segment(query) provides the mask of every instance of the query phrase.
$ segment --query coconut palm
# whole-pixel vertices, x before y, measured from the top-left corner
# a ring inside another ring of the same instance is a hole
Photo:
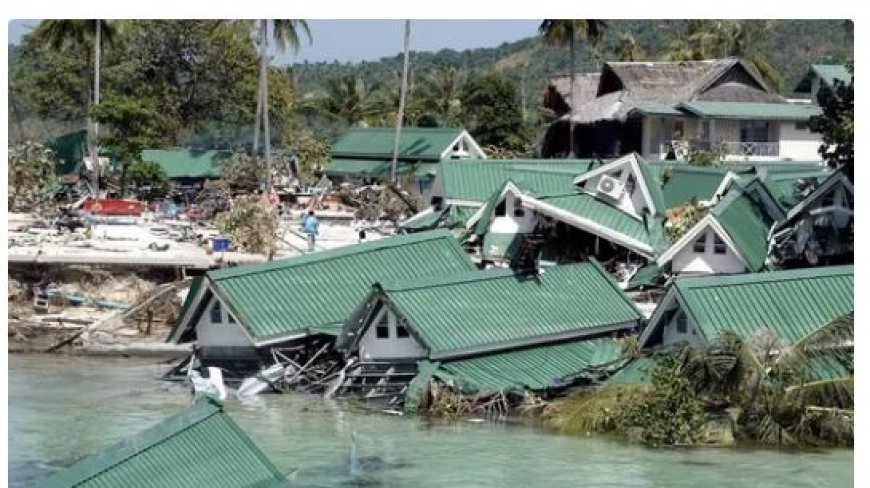
[[[44,20],[39,24],[34,33],[37,38],[50,48],[57,50],[69,47],[76,50],[80,50],[86,57],[90,58],[89,47],[93,47],[93,100],[89,98],[88,103],[99,104],[100,98],[100,65],[101,55],[105,46],[113,44],[115,29],[112,22],[104,19],[76,19],[74,20]],[[88,153],[93,166],[93,189],[96,195],[98,189],[99,165],[96,144],[99,128],[88,116]]]
[[[434,119],[438,126],[447,127],[457,125],[462,111],[461,99],[467,83],[468,77],[466,72],[453,66],[439,66],[421,81],[420,91],[422,98],[420,102],[423,110]]]
[[[620,35],[620,39],[617,51],[617,59],[620,61],[640,61],[644,60],[646,55],[643,49],[637,41],[630,30],[626,30]]]
[[[394,186],[397,182],[397,175],[396,170],[398,153],[401,135],[401,130],[404,116],[405,106],[408,89],[409,50],[410,40],[410,20],[405,20],[404,26],[403,69],[402,74],[401,89],[398,113],[396,123],[396,128],[394,144],[391,161],[390,181]]]
[[[327,80],[324,91],[303,102],[303,110],[316,113],[341,123],[346,123],[352,126],[368,125],[381,120],[385,112],[385,100],[377,85],[370,84],[354,73]]]
[[[539,32],[543,37],[545,42],[551,45],[563,46],[568,45],[570,52],[570,86],[571,98],[569,119],[568,123],[569,129],[569,152],[568,157],[574,157],[574,136],[573,116],[576,109],[575,104],[575,43],[578,37],[594,45],[599,45],[607,25],[604,20],[590,19],[583,20],[575,19],[546,19],[539,25]]]
[[[268,102],[269,98],[268,89],[268,68],[269,60],[267,55],[269,46],[269,24],[272,24],[272,36],[279,51],[284,52],[290,46],[296,53],[300,46],[300,32],[305,34],[310,43],[312,39],[309,27],[305,20],[275,19],[277,20],[260,20],[258,29],[260,56],[260,71],[258,88],[253,153],[257,153],[261,118],[262,116],[264,144],[264,153],[266,164],[266,191],[271,191],[270,135]]]

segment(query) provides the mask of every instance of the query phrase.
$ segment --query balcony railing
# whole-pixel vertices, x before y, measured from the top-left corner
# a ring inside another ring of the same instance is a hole
[[[775,157],[779,156],[779,142],[749,142],[731,141],[714,143],[706,140],[677,140],[660,144],[659,152],[663,155],[667,154],[674,148],[677,159],[683,159],[687,157],[690,149],[712,152],[720,152],[725,156],[760,156]]]

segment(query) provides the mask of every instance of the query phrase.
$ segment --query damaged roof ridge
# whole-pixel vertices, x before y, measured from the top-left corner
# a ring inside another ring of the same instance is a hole
[[[838,265],[836,266],[827,266],[755,273],[750,273],[727,275],[695,276],[677,277],[674,281],[674,286],[679,290],[689,291],[695,289],[717,288],[727,286],[752,285],[765,282],[772,282],[795,281],[810,278],[824,278],[850,275],[854,276],[854,265]]]
[[[468,283],[495,280],[510,277],[533,277],[545,274],[532,271],[524,272],[515,270],[508,268],[496,268],[485,270],[471,270],[466,272],[453,274],[447,274],[429,278],[418,278],[406,280],[379,282],[375,284],[386,293],[409,291]]]
[[[435,230],[395,236],[341,247],[264,263],[259,263],[231,268],[212,270],[205,273],[212,282],[286,269],[318,263],[328,259],[340,259],[367,252],[372,252],[417,243],[447,238],[454,239],[451,232],[445,229]]]

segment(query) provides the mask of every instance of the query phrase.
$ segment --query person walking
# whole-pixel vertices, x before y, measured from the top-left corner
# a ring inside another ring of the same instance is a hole
[[[310,210],[307,217],[304,220],[302,224],[302,230],[307,236],[309,253],[315,251],[315,242],[319,229],[319,223],[312,210]]]

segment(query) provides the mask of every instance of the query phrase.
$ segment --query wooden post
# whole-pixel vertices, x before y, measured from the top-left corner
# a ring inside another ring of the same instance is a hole
[[[153,316],[154,314],[153,309],[149,308],[146,312],[146,324],[145,335],[150,337],[152,328],[153,320]]]

